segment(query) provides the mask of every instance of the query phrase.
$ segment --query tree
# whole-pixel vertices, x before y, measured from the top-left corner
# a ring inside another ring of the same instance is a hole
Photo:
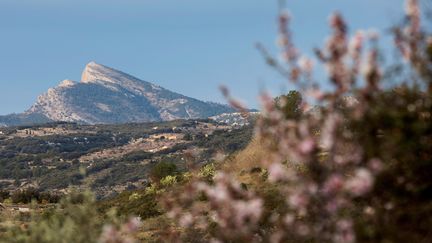
[[[166,177],[166,176],[170,176],[175,175],[178,171],[177,167],[174,163],[167,161],[161,161],[152,168],[150,173],[150,177],[151,177],[153,181],[158,182],[162,179]]]
[[[302,101],[302,96],[300,92],[292,90],[288,94],[280,96],[276,98],[275,99],[275,106],[284,114],[286,119],[299,119],[302,113],[301,107]]]

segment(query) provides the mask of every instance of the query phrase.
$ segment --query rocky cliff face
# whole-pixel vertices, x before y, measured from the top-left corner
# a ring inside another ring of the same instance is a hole
[[[56,87],[50,89],[45,93],[38,97],[37,101],[25,114],[26,116],[37,114],[44,116],[53,121],[79,122],[88,124],[138,122],[161,121],[180,119],[190,119],[205,118],[227,112],[233,112],[232,108],[224,105],[197,100],[168,90],[156,85],[139,79],[127,74],[99,64],[92,62],[87,64],[82,74],[82,78],[80,82],[65,80]]]

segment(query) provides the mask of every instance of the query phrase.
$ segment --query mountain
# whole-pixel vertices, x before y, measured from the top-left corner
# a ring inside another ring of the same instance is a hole
[[[87,124],[106,124],[140,122],[165,121],[180,119],[194,119],[203,118],[234,111],[233,109],[225,105],[209,102],[205,102],[176,93],[154,84],[150,83],[109,67],[91,61],[83,70],[81,81],[64,80],[58,86],[51,88],[45,93],[39,96],[35,104],[23,114],[11,115],[0,117],[0,124],[7,125],[25,124],[34,119],[38,122],[55,121],[75,122]]]

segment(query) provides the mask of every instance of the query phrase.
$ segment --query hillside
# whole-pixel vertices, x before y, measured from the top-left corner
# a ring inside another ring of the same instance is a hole
[[[90,188],[96,192],[98,196],[102,197],[128,189],[145,187],[150,181],[149,174],[152,168],[162,162],[173,164],[180,171],[186,171],[187,154],[195,154],[195,163],[202,164],[208,163],[219,152],[229,154],[246,146],[251,136],[252,126],[235,127],[210,120],[175,120],[177,121],[116,125],[81,125],[74,123],[55,123],[46,125],[0,128],[0,188],[4,190],[14,190],[18,188],[34,187],[43,190],[64,192],[71,185],[81,188]]]

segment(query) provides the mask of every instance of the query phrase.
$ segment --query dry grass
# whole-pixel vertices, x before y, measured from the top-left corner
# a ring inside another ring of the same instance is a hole
[[[246,148],[239,152],[234,156],[226,161],[222,166],[222,170],[234,174],[239,181],[248,185],[257,183],[257,174],[252,170],[262,168],[261,161],[266,158],[267,154],[263,147],[262,143],[260,139],[255,137]]]

